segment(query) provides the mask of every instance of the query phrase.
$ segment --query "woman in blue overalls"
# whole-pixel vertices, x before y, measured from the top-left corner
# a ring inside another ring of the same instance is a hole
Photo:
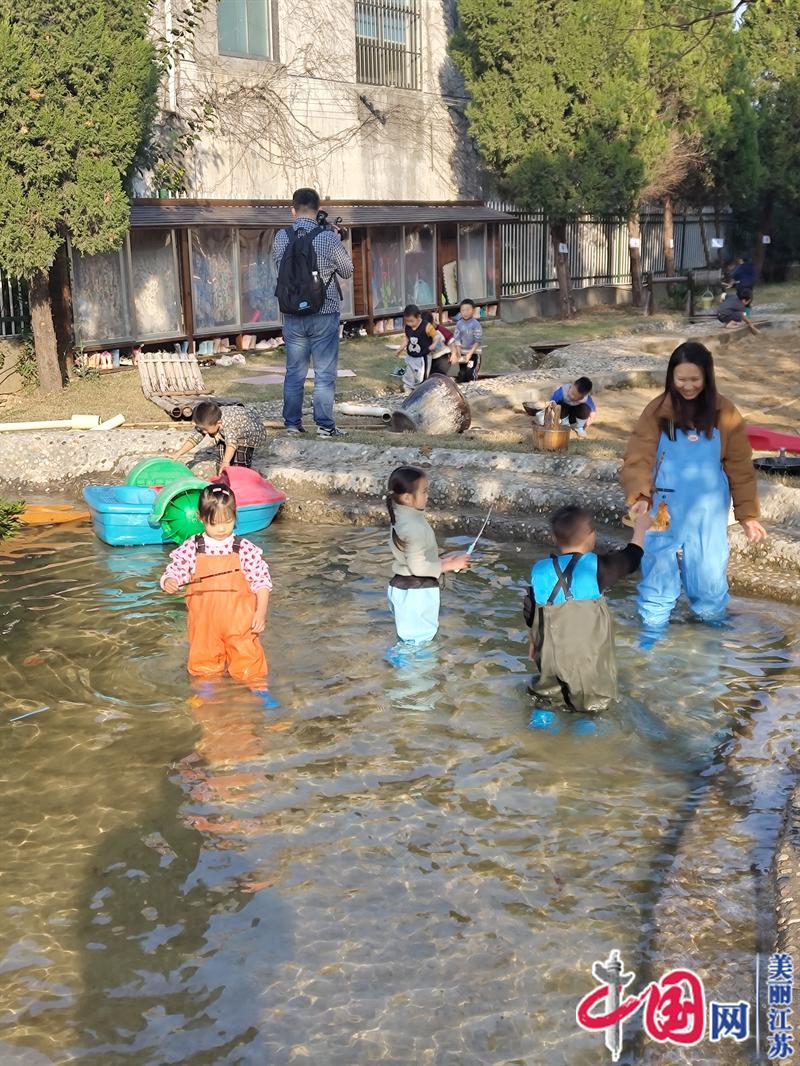
[[[651,508],[658,528],[659,509],[668,511],[669,527],[646,533],[638,600],[639,613],[645,626],[656,631],[666,626],[683,587],[694,613],[704,621],[716,621],[724,616],[728,598],[727,566],[728,556],[727,530],[731,496],[736,517],[750,542],[760,541],[767,535],[760,522],[755,472],[744,420],[733,404],[717,393],[712,354],[700,343],[685,342],[673,352],[668,365],[664,392],[645,408],[628,442],[622,473],[623,485],[633,512]]]

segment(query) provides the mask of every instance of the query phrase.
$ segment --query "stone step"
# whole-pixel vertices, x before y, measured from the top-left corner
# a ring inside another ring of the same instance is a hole
[[[391,447],[290,437],[276,437],[269,444],[269,455],[282,462],[307,463],[314,466],[342,469],[379,461],[388,472],[398,465],[425,465],[435,469],[444,466],[481,471],[513,472],[519,474],[544,475],[561,478],[582,478],[612,482],[617,482],[621,463],[618,459],[599,459],[565,453],[491,451],[482,449],[451,449],[438,447],[434,444],[422,447],[402,445],[403,436],[398,436],[398,444]]]

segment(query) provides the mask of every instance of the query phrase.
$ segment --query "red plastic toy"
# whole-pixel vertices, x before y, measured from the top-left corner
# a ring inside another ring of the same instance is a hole
[[[782,451],[800,454],[800,435],[795,435],[776,432],[763,427],[749,426],[747,430],[748,438],[752,447],[757,450],[769,450]]]
[[[212,479],[212,483],[228,483],[234,495],[238,506],[261,505],[271,503],[285,502],[287,496],[276,488],[256,471],[247,467],[234,466],[227,468],[224,474]]]

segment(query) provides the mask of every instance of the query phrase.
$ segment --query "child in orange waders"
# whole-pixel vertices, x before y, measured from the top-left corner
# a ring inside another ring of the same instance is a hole
[[[160,581],[163,591],[174,595],[187,586],[189,647],[188,672],[194,676],[208,678],[223,674],[226,666],[231,678],[248,683],[264,680],[269,672],[259,635],[265,627],[271,581],[270,574],[261,549],[245,539],[233,536],[237,505],[233,492],[227,486],[215,485],[205,488],[200,496],[198,510],[205,529],[204,533],[190,538],[171,554],[171,560]]]

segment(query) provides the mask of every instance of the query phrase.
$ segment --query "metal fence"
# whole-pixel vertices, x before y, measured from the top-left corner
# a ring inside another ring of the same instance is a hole
[[[558,287],[548,223],[543,214],[518,211],[515,205],[500,201],[490,201],[490,206],[514,215],[515,221],[500,224],[500,236],[502,259],[502,295],[509,296]],[[574,287],[630,283],[629,240],[626,221],[617,217],[585,216],[567,223],[568,259]],[[675,268],[678,273],[706,266],[699,213],[676,213],[673,222]],[[641,213],[641,247],[642,269],[657,275],[665,273],[663,245],[663,215],[661,210]],[[713,212],[706,209],[703,217],[708,243],[717,236]],[[721,258],[728,247],[732,220],[728,213],[722,219],[720,236],[725,242]],[[711,256],[720,254],[715,248]]]
[[[0,268],[0,337],[18,336],[27,332],[30,326],[30,320],[27,293],[24,283],[17,279],[10,277]]]

